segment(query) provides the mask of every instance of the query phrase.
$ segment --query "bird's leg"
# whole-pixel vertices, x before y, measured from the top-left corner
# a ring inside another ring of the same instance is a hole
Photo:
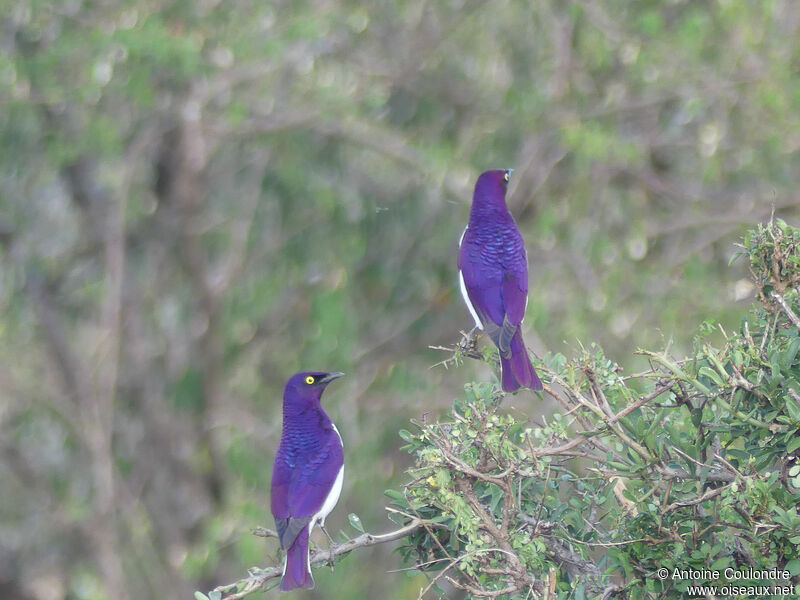
[[[320,529],[324,532],[328,539],[331,547],[335,547],[337,545],[327,531],[327,530],[324,525],[320,525]]]
[[[329,565],[332,572],[334,568],[334,563],[332,551],[337,545],[327,531],[324,525],[320,524],[320,527],[327,537],[329,541]]]

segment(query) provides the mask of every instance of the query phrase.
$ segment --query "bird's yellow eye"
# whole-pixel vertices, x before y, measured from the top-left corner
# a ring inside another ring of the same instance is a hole
[[[505,182],[509,182],[509,172],[507,171],[505,172],[504,173],[504,180]]]
[[[309,385],[313,384],[315,382],[315,378],[314,377],[309,375],[305,378],[305,382]]]

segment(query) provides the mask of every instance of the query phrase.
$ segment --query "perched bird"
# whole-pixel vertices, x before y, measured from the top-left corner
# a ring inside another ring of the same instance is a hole
[[[511,392],[523,387],[540,390],[542,385],[530,361],[521,333],[521,326],[527,304],[528,279],[526,251],[523,238],[504,201],[511,170],[488,170],[479,176],[475,186],[469,221],[460,240],[458,261],[460,289],[465,302],[479,329],[484,330],[499,349],[501,365],[501,383],[504,391]]]
[[[322,408],[320,402],[323,391],[330,382],[345,374],[338,372],[303,372],[293,375],[287,382],[284,391],[282,436],[274,462],[271,485],[271,508],[282,549],[286,550],[286,555],[280,589],[286,591],[296,588],[314,588],[309,561],[309,535],[318,523],[328,537],[332,541],[324,527],[325,519],[337,503],[342,487],[344,469],[342,440],[335,426]]]

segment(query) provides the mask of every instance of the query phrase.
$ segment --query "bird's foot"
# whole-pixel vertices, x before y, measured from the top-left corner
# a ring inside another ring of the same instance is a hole
[[[477,343],[480,336],[480,330],[476,325],[468,332],[461,331],[462,338],[457,346],[459,351],[465,356],[472,358],[481,358],[481,356],[477,350]]]
[[[452,353],[453,355],[435,364],[431,367],[443,366],[448,369],[451,364],[457,366],[462,363],[464,357],[483,360],[483,355],[477,350],[477,341],[481,333],[477,326],[468,332],[460,331],[462,338],[451,346],[429,346],[430,349]]]

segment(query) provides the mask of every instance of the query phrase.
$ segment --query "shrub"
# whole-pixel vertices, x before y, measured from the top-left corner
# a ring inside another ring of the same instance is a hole
[[[444,579],[474,597],[529,598],[532,592],[561,598],[574,597],[685,598],[697,584],[746,586],[795,583],[800,570],[800,356],[797,284],[800,280],[800,231],[777,219],[747,234],[740,254],[749,260],[758,301],[734,333],[708,322],[701,324],[692,355],[678,360],[666,352],[637,351],[650,361],[646,371],[628,376],[593,343],[575,361],[558,354],[546,356],[537,366],[545,375],[545,392],[559,403],[559,410],[543,423],[532,422],[490,383],[468,383],[447,418],[430,424],[416,423],[414,432],[400,432],[416,462],[402,491],[388,491],[398,522],[421,519],[424,525],[405,539],[402,555],[430,575],[434,590]],[[722,343],[711,344],[716,332]]]

